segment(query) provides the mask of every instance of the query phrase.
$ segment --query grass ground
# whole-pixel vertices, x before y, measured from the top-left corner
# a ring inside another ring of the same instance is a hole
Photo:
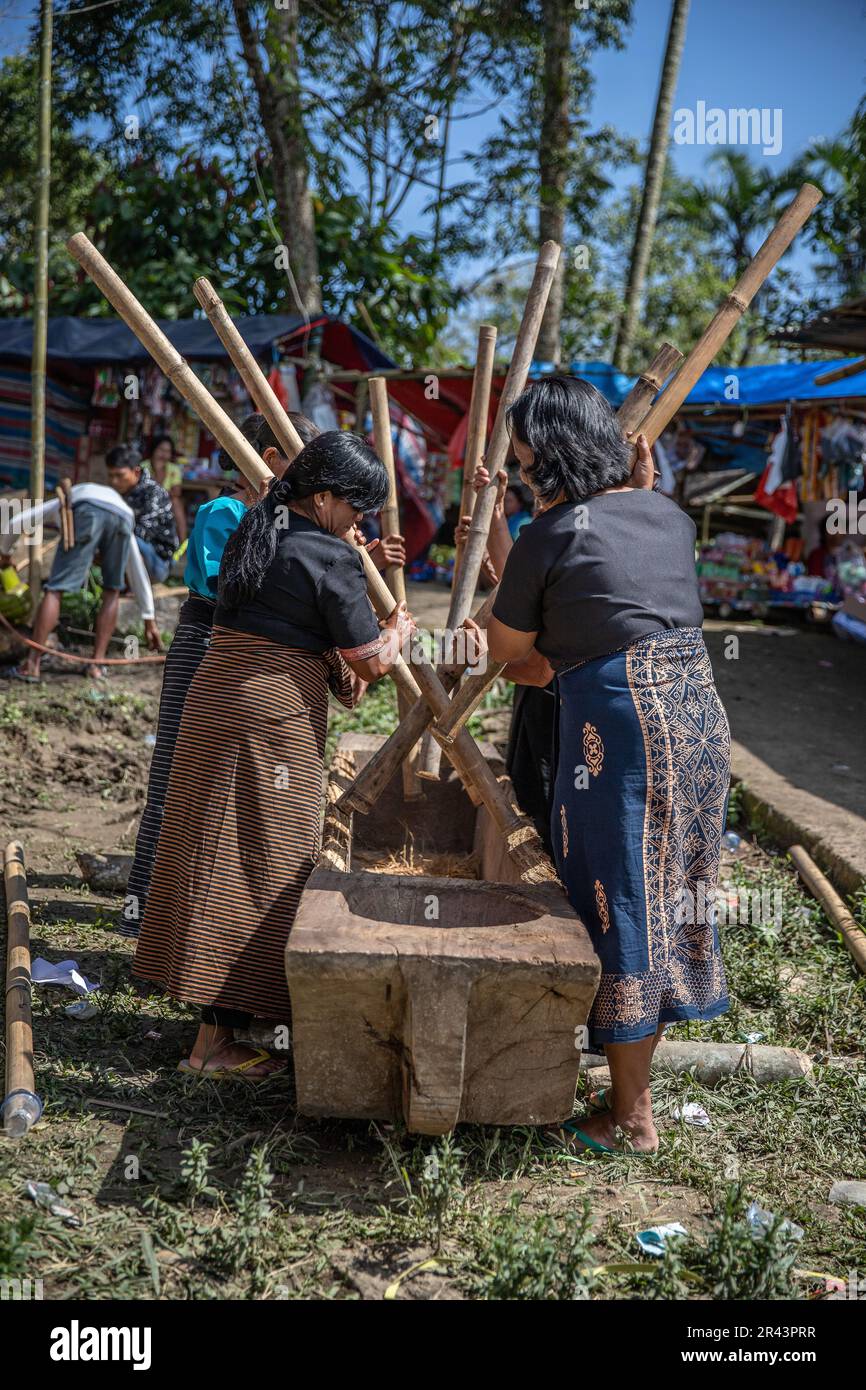
[[[36,989],[34,1011],[37,1081],[46,1106],[44,1119],[21,1144],[0,1143],[0,1275],[43,1279],[45,1298],[343,1299],[806,1298],[822,1286],[818,1277],[865,1269],[866,1212],[828,1203],[834,1180],[864,1177],[866,983],[812,900],[803,894],[787,861],[740,825],[745,844],[725,864],[734,885],[782,891],[780,922],[722,930],[733,1009],[711,1024],[677,1028],[672,1035],[736,1041],[758,1031],[767,1043],[801,1047],[815,1062],[810,1077],[762,1088],[742,1074],[708,1091],[687,1077],[658,1077],[652,1088],[663,1137],[658,1157],[570,1158],[546,1147],[534,1131],[461,1127],[450,1140],[418,1140],[391,1126],[305,1120],[296,1114],[290,1077],[257,1089],[185,1077],[173,1070],[195,1031],[193,1012],[131,980],[131,944],[113,930],[120,902],[87,892],[73,864],[76,848],[129,847],[141,801],[159,681],[127,678],[93,697],[84,682],[69,680],[0,695],[0,733],[6,745],[0,781],[4,841],[19,832],[33,848],[33,954],[76,958],[87,975],[101,980],[96,1018],[80,1023],[65,1016],[66,992]],[[374,692],[355,714],[335,713],[330,738],[351,727],[385,732],[395,715],[390,691]],[[681,1221],[689,1233],[662,1261],[642,1256],[635,1232],[667,1221]],[[81,1221],[74,1227],[29,1203],[22,1193],[28,1179],[49,1183]],[[743,1219],[752,1200],[803,1228],[802,1240],[792,1241],[781,1224],[757,1241]],[[696,1129],[673,1118],[677,1105],[697,1100],[711,1116],[711,1129]],[[491,706],[476,727],[490,733],[498,718]]]

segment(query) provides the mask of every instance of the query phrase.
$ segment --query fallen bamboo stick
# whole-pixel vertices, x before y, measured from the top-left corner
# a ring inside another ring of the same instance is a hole
[[[662,1040],[653,1054],[651,1066],[652,1073],[672,1073],[678,1075],[690,1075],[702,1085],[710,1087],[731,1076],[749,1076],[758,1086],[809,1077],[814,1069],[810,1057],[802,1051],[794,1048],[744,1043],[717,1043],[709,1041],[687,1041],[677,1042]],[[593,1089],[610,1084],[609,1069],[601,1062],[586,1068],[587,1083]]]
[[[22,1138],[41,1116],[43,1105],[35,1090],[31,1000],[32,992],[30,946],[30,915],[23,846],[13,840],[4,849],[4,878],[7,924],[7,960],[5,1002],[6,1037],[6,1093],[2,1105],[4,1131],[9,1138]]]
[[[381,515],[381,537],[400,533],[400,522],[397,483],[387,386],[384,379],[378,376],[368,379],[373,427],[374,446],[385,467],[388,478],[389,494]],[[404,801],[419,800],[424,794],[417,775],[418,745],[407,754],[402,766]],[[384,573],[386,583],[396,603],[406,603],[406,589],[403,565],[389,565]],[[412,700],[404,693],[398,693],[398,713],[401,721],[411,706]]]
[[[684,355],[671,344],[663,343],[645,372],[640,375],[616,412],[616,417],[624,436],[628,439],[639,431],[654,399]],[[489,662],[484,671],[469,674],[452,698],[450,708],[444,719],[438,720],[436,726],[445,748],[472,715],[493,683],[504,670],[506,663]]]
[[[842,899],[805,849],[797,844],[789,848],[789,853],[802,879],[840,933],[846,946],[861,972],[866,973],[866,933],[859,926]]]
[[[431,724],[433,717],[427,702],[415,706],[398,728],[359,772],[351,788],[341,799],[341,807],[367,813],[404,758],[407,750]],[[620,407],[619,418],[634,430],[649,407],[654,396],[682,355],[673,345],[663,344],[653,359],[647,371],[640,376]],[[479,627],[485,628],[493,609],[497,590],[493,589],[476,615],[475,620]],[[459,684],[462,665],[448,676],[448,685],[452,689]]]
[[[494,325],[482,324],[479,329],[476,362],[469,412],[460,505],[460,517],[473,514],[475,496],[473,481],[475,471],[483,456],[486,439],[497,330]],[[423,739],[418,767],[419,775],[428,780],[437,780],[440,774],[441,760],[441,747],[428,728]],[[461,541],[456,548],[451,600],[446,628],[449,633],[453,631],[451,612],[463,562],[465,543]]]

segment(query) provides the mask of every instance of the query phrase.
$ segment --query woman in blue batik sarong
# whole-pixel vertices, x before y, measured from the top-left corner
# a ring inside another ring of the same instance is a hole
[[[508,412],[514,452],[543,511],[521,532],[509,554],[487,635],[493,660],[522,664],[527,683],[544,684],[556,673],[559,710],[552,832],[558,871],[571,901],[589,930],[603,970],[589,1022],[591,1046],[603,1046],[610,1067],[612,1086],[590,1100],[590,1116],[562,1124],[572,1148],[617,1151],[622,1131],[635,1151],[654,1151],[658,1144],[648,1087],[652,1054],[668,1022],[712,1018],[728,1009],[726,986],[712,906],[729,788],[730,735],[701,633],[702,614],[694,561],[695,525],[672,500],[630,485],[630,454],[608,402],[588,383],[572,377],[547,377],[530,385]],[[650,456],[645,440],[638,445],[644,467]]]

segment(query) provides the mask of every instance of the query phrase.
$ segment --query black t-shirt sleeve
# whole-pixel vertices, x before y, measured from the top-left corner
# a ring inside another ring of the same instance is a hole
[[[344,651],[349,651],[364,647],[379,640],[380,630],[367,595],[362,559],[345,544],[345,554],[338,555],[325,567],[316,587],[317,602],[323,623],[334,646]]]
[[[542,608],[547,566],[543,563],[540,530],[536,520],[523,528],[509,553],[494,604],[493,616],[507,626],[523,632],[538,632],[543,626]]]

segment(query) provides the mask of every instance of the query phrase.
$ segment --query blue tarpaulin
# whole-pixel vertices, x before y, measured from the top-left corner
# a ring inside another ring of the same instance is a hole
[[[826,361],[733,367],[712,367],[705,371],[686,399],[686,405],[754,406],[795,401],[819,401],[866,395],[866,369],[854,376],[823,386],[815,386],[814,377],[844,364],[839,358]],[[571,372],[590,381],[615,405],[619,405],[635,381],[606,363],[595,361],[574,361],[569,368]]]

